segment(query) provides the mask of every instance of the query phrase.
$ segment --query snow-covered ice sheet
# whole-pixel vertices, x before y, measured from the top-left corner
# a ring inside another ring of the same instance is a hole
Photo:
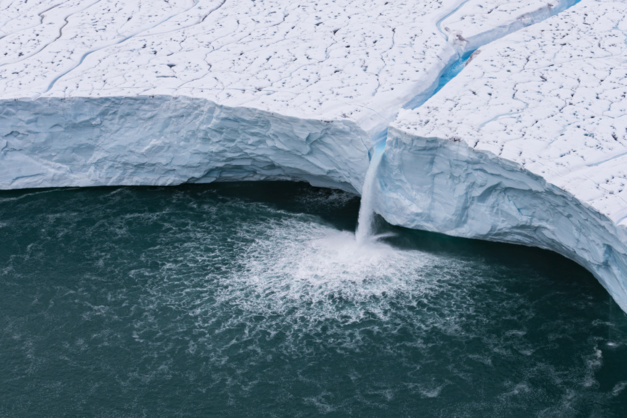
[[[369,0],[312,1],[196,0],[141,1],[72,0],[52,5],[48,2],[13,1],[0,3],[0,13],[6,21],[0,23],[0,94],[1,98],[165,95],[182,95],[210,100],[221,105],[250,107],[295,117],[325,119],[350,119],[367,131],[384,129],[401,106],[434,82],[445,65],[454,58],[464,42],[445,31],[462,34],[489,33],[495,29],[499,34],[516,22],[532,23],[526,16],[530,11],[547,9],[549,4],[567,5],[570,1],[526,0],[522,1],[436,0],[407,1]]]

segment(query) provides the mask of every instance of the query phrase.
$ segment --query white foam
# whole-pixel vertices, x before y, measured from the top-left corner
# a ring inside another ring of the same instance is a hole
[[[225,287],[220,296],[221,300],[260,313],[288,313],[295,318],[304,315],[314,320],[340,316],[347,322],[355,321],[368,315],[384,318],[386,308],[396,295],[416,295],[430,291],[437,284],[421,281],[421,271],[434,257],[421,252],[396,249],[384,243],[372,240],[359,244],[353,233],[339,230],[313,222],[309,219],[276,222],[247,232],[256,238],[243,252],[237,262],[241,267],[222,281]]]

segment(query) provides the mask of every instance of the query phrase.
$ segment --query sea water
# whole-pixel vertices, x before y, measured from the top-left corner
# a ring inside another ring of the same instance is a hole
[[[394,227],[377,218],[377,231],[388,238],[357,244],[354,236],[360,200],[349,194],[290,183],[236,183],[219,185],[152,188],[60,189],[0,192],[0,416],[536,416],[623,416],[627,410],[627,318],[593,277],[577,265],[554,254],[534,249],[453,238]]]

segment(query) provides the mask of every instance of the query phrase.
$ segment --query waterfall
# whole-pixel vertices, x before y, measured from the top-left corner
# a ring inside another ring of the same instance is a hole
[[[358,219],[357,229],[355,234],[357,243],[361,244],[367,241],[373,234],[374,213],[373,204],[373,195],[375,191],[375,182],[377,170],[382,157],[385,143],[383,143],[383,146],[377,146],[373,149],[373,153],[366,175],[362,191],[361,201]]]

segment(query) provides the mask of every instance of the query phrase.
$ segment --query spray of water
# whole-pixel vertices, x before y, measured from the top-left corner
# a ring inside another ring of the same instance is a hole
[[[373,235],[374,211],[373,204],[374,184],[376,177],[377,170],[383,154],[383,146],[374,148],[372,157],[366,175],[363,187],[357,229],[355,234],[357,243],[360,245],[372,239]]]

